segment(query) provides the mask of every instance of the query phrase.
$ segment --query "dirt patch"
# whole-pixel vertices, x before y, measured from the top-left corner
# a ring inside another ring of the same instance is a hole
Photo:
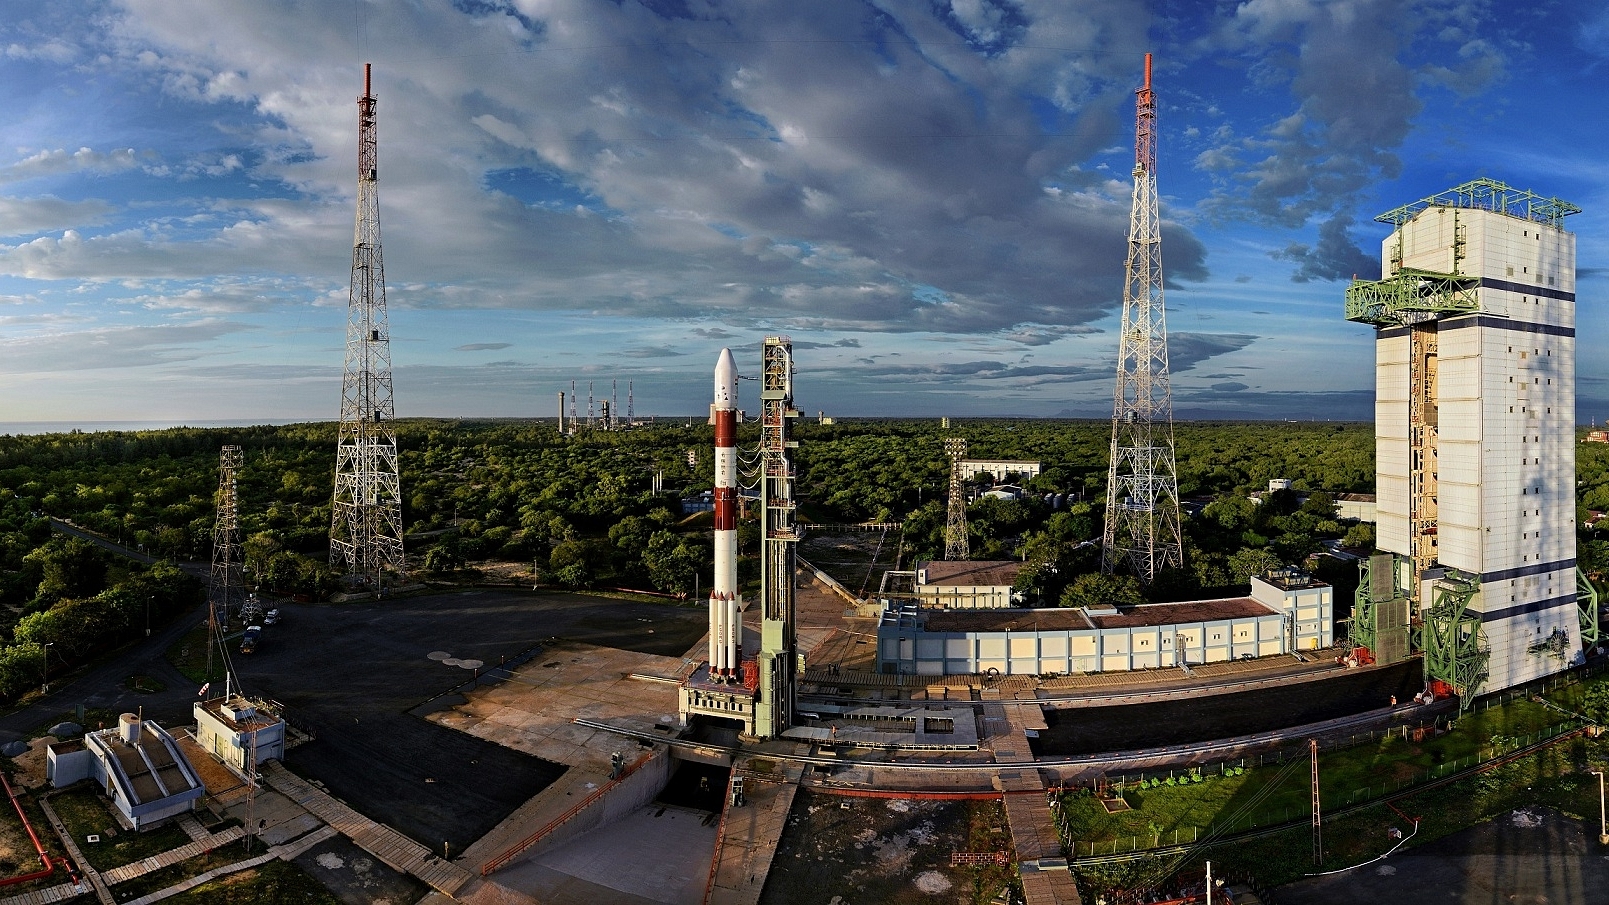
[[[1004,870],[993,866],[951,866],[953,852],[1010,848],[1005,836],[1003,812],[999,802],[934,801],[840,797],[801,790],[796,798],[760,899],[762,904],[793,902],[879,902],[883,903],[988,902],[1009,882]]]

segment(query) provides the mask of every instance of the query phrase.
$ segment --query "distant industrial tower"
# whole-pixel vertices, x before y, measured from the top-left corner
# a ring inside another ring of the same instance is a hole
[[[231,615],[240,611],[245,597],[242,574],[242,552],[238,521],[237,482],[236,475],[242,463],[242,450],[240,446],[226,445],[221,448],[211,571],[208,593],[210,622],[215,626],[227,628]]]
[[[562,435],[565,431],[565,394],[562,390],[558,392],[558,432]]]
[[[761,594],[762,613],[761,646],[757,660],[759,679],[755,708],[755,735],[764,738],[775,738],[792,724],[796,691],[796,635],[795,616],[796,544],[800,538],[794,493],[794,468],[790,452],[797,442],[790,439],[792,422],[800,415],[793,406],[792,387],[793,369],[791,339],[781,336],[764,337],[762,351],[760,448],[762,533]]]
[[[1375,217],[1394,228],[1382,245],[1383,279],[1354,281],[1346,293],[1346,318],[1376,327],[1377,544],[1382,551],[1367,562],[1355,609],[1351,642],[1384,663],[1405,657],[1412,646],[1422,651],[1427,678],[1457,692],[1466,707],[1478,693],[1504,689],[1556,672],[1582,659],[1582,645],[1597,642],[1597,598],[1575,561],[1575,239],[1562,222],[1581,208],[1481,178]]]
[[[570,395],[569,418],[569,433],[574,434],[577,428],[578,410],[578,396],[576,383],[573,379]]]
[[[365,64],[364,95],[359,98],[358,185],[342,398],[331,529],[331,563],[378,591],[387,572],[399,577],[405,572],[397,443],[394,430],[394,404],[378,207],[376,100],[371,91],[370,64]]]
[[[1145,85],[1136,92],[1136,157],[1110,456],[1102,566],[1105,574],[1127,568],[1148,585],[1163,567],[1183,565],[1160,247],[1160,226],[1156,179],[1156,101],[1151,85],[1151,54],[1145,55]]]
[[[634,405],[634,381],[628,381],[628,399],[626,417],[626,423],[628,428],[635,426]]]
[[[962,475],[962,461],[967,453],[966,439],[951,438],[944,441],[945,452],[950,462],[950,471],[948,501],[948,518],[945,535],[946,545],[945,560],[950,561],[963,561],[970,558],[967,516],[967,505],[964,482]]]

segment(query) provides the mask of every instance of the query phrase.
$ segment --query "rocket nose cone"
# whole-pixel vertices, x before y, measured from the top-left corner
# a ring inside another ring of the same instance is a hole
[[[735,361],[729,348],[722,348],[714,372],[714,399],[717,408],[734,408],[736,403],[738,376]]]

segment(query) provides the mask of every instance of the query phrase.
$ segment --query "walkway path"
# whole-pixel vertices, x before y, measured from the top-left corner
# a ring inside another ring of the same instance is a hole
[[[47,798],[41,797],[36,800],[67,850],[74,863],[80,867],[83,877],[89,881],[102,905],[116,905],[115,899],[97,871],[92,868],[58,814],[51,805]]]
[[[235,825],[219,833],[209,835],[180,847],[134,862],[102,872],[100,877],[108,885],[115,885],[200,855],[205,852],[223,846],[244,836],[244,829]]]
[[[449,896],[457,892],[472,876],[465,869],[442,859],[401,833],[368,818],[321,790],[291,773],[277,762],[269,762],[263,771],[267,784],[349,838],[360,847],[394,869],[411,875]]]
[[[725,806],[721,829],[712,861],[710,884],[704,900],[705,905],[754,905],[758,902],[798,787],[797,781],[766,781],[749,774],[743,774],[745,803],[742,807]]]
[[[1044,783],[1038,770],[1030,765],[1001,771],[997,776],[1008,823],[1027,905],[1080,905],[1080,897],[1064,856],[1059,834],[1049,807]],[[1002,763],[1019,763],[1030,758],[1024,721],[1019,708],[990,703],[983,706],[988,745]]]

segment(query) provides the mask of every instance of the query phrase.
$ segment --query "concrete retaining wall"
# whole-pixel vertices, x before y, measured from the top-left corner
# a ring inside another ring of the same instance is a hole
[[[668,784],[674,764],[667,748],[656,747],[654,754],[646,763],[568,821],[535,843],[521,855],[519,860],[524,860],[549,848],[561,845],[586,833],[614,822],[653,801]]]

